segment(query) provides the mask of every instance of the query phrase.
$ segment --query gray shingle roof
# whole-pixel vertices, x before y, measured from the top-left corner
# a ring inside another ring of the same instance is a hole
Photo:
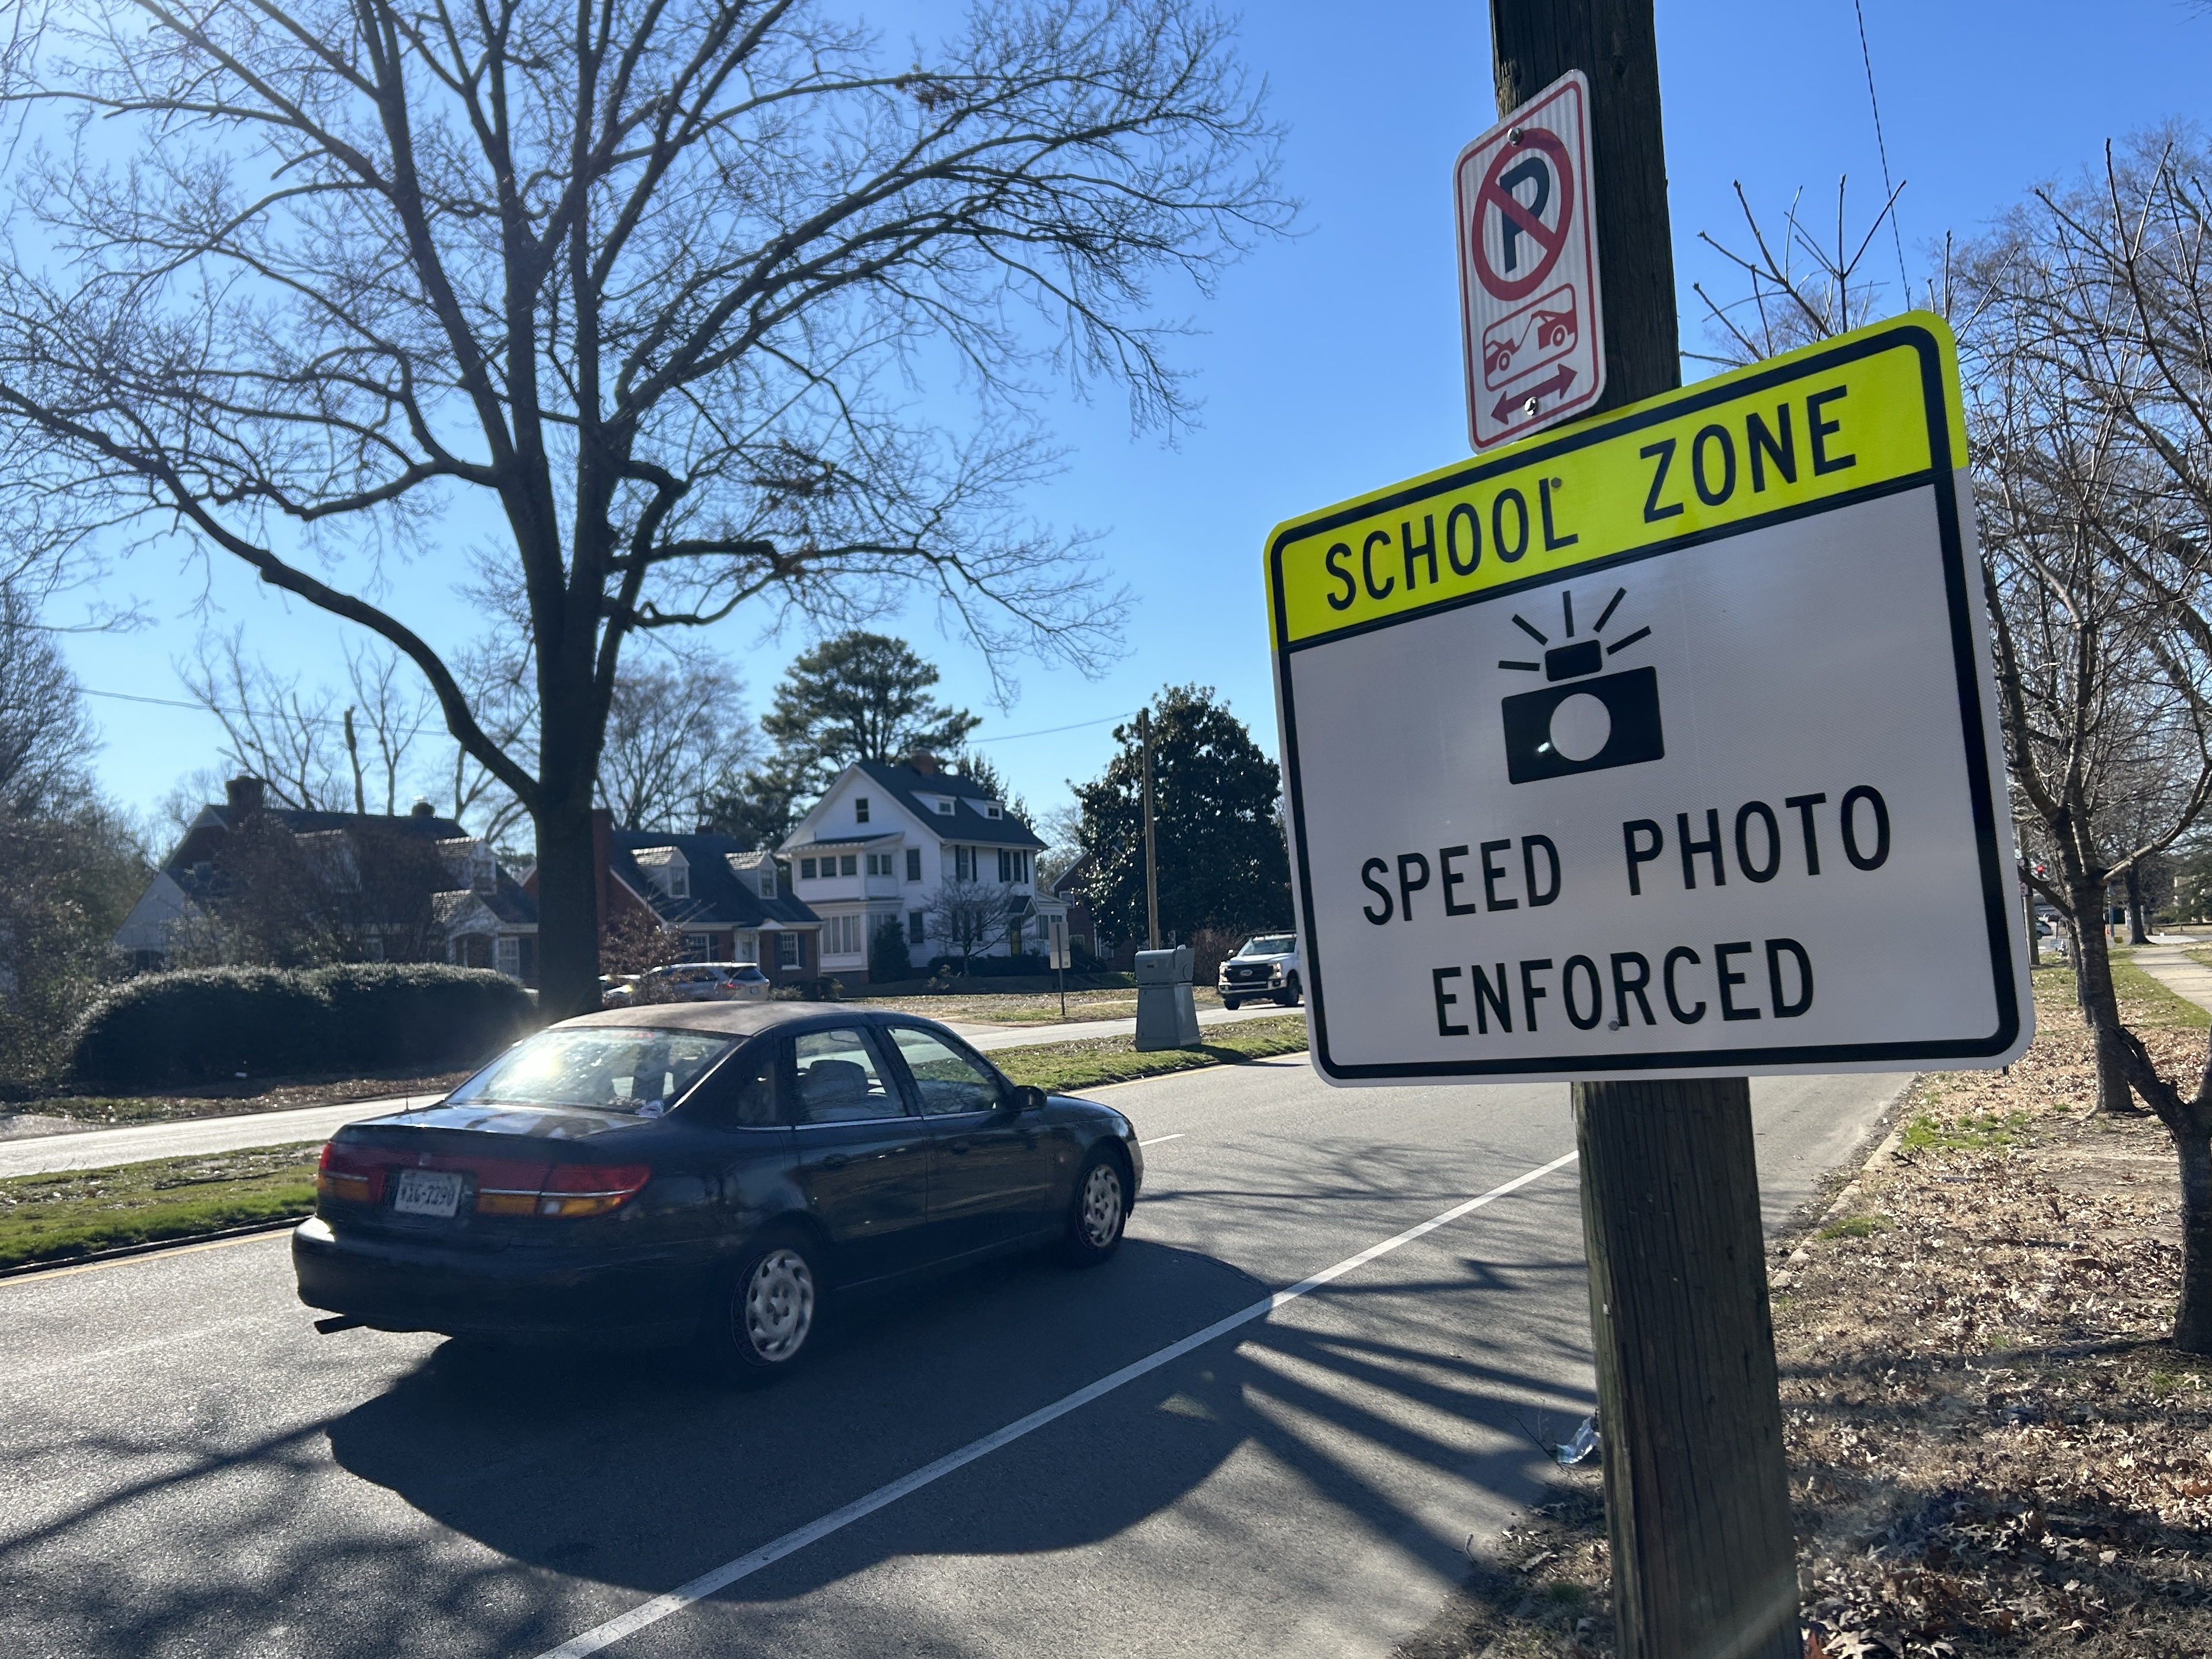
[[[963,805],[950,817],[940,815],[918,798],[922,795],[951,796],[963,802],[994,799],[982,785],[964,777],[949,774],[926,775],[907,767],[864,760],[857,764],[872,782],[890,793],[910,811],[949,842],[1042,849],[1047,844],[1009,810],[995,821]]]
[[[785,892],[773,899],[763,898],[754,884],[740,879],[728,864],[728,855],[744,851],[732,836],[718,834],[681,835],[618,830],[613,832],[610,866],[664,921],[675,925],[756,928],[770,922],[794,926],[819,925],[820,918],[802,901]],[[690,896],[680,899],[668,897],[631,856],[635,850],[672,846],[681,853],[689,868]]]

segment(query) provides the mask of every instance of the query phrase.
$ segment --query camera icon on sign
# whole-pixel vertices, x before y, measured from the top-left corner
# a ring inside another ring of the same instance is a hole
[[[1577,639],[1571,592],[1562,592],[1565,642],[1553,646],[1548,636],[1516,612],[1511,621],[1546,649],[1541,662],[1501,659],[1500,669],[1543,674],[1549,684],[1544,689],[1506,696],[1501,704],[1509,781],[1513,785],[1661,759],[1665,755],[1655,669],[1650,666],[1603,674],[1606,659],[1650,636],[1648,625],[1607,644],[1599,638],[1626,593],[1624,587],[1611,596],[1587,638]]]

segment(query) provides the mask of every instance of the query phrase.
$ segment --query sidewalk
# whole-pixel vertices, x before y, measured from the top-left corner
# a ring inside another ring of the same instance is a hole
[[[324,1139],[346,1123],[433,1103],[436,1095],[417,1094],[326,1106],[116,1128],[97,1128],[0,1141],[0,1178]],[[981,1051],[1134,1035],[1134,1018],[1012,1027],[948,1021],[950,1028]],[[1198,1016],[1202,1027],[1297,1012],[1269,1005],[1247,1009],[1204,1011]]]
[[[2154,935],[2152,945],[2133,947],[2130,960],[2181,996],[2201,1007],[2212,1011],[2212,970],[2187,957],[2181,944],[2172,942],[2171,938]],[[2191,939],[2186,942],[2202,948],[2208,941]]]

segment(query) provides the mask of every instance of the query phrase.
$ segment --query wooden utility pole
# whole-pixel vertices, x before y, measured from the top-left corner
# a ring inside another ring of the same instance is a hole
[[[1798,1598],[1747,1079],[1574,1085],[1619,1652],[1631,1659],[1802,1659]],[[1680,386],[1679,349],[1652,0],[1491,0],[1498,112],[1503,116],[1573,69],[1588,75],[1607,386],[1600,410],[1642,399]]]

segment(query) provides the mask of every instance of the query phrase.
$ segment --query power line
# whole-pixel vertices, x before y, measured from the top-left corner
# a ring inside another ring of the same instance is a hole
[[[1894,207],[1895,191],[1893,185],[1863,15],[1862,0],[1854,0],[1854,8],[1882,172],[1886,201],[1892,223],[1893,244],[1896,251],[1905,304],[1910,307],[1911,301],[1911,283],[1902,250],[1901,235]]]
[[[1125,711],[1082,722],[1030,732],[985,738],[980,741],[988,744],[1003,743],[1089,728],[1133,718],[1138,711]]]

